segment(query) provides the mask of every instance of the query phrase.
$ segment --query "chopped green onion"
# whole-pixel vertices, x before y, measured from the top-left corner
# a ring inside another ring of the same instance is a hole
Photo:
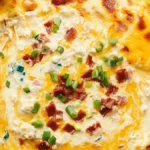
[[[35,103],[31,111],[33,114],[37,114],[40,108],[40,104],[39,103]]]
[[[73,102],[73,106],[76,108],[80,107],[81,103],[81,101],[80,100],[76,100],[78,101]]]
[[[97,66],[98,73],[101,74],[101,72],[103,72],[102,66]]]
[[[50,131],[44,131],[43,133],[42,140],[44,140],[48,141],[49,137],[50,139],[51,133]]]
[[[67,99],[66,98],[66,97],[61,94],[60,95],[59,93],[58,98],[61,102],[65,103]]]
[[[70,105],[65,108],[67,109],[65,109],[69,116],[74,119],[78,117],[78,115],[74,107],[75,106]]]
[[[52,100],[53,96],[49,93],[46,93],[45,99],[46,98],[48,100]]]
[[[23,89],[25,93],[30,93],[31,92],[29,88],[30,87],[24,87]]]
[[[6,87],[9,88],[10,88],[10,81],[7,80],[6,83]]]
[[[53,21],[54,24],[53,25],[52,31],[55,33],[57,33],[57,32],[59,29],[61,22],[62,22],[61,19],[57,17],[57,19],[56,17]]]
[[[67,78],[66,83],[67,88],[68,87],[72,85],[72,80],[69,78]]]
[[[6,131],[3,137],[4,140],[7,140],[9,137],[9,133]]]
[[[117,38],[113,38],[109,40],[110,45],[114,46],[115,45],[117,44],[118,40]]]
[[[96,142],[102,139],[102,135],[101,135],[94,141]]]
[[[100,100],[94,100],[93,105],[95,109],[100,109],[101,105],[101,104]]]
[[[42,42],[39,36],[40,35],[36,35],[34,38],[40,43]]]
[[[36,37],[37,33],[34,29],[32,32],[31,30],[32,37]]]
[[[95,69],[92,73],[92,79],[94,79],[98,78],[98,71],[96,70]]]
[[[78,81],[74,81],[72,85],[73,90],[75,91],[78,86]]]
[[[105,87],[109,87],[110,83],[109,84],[106,72],[103,72],[101,75],[101,80]]]
[[[64,52],[64,48],[62,46],[58,46],[56,50],[58,53],[62,54]]]
[[[41,122],[39,121],[35,121],[31,123],[33,124],[32,125],[36,128],[41,128],[45,125]]]
[[[85,83],[86,88],[91,88],[92,86],[92,82],[90,81],[86,81],[86,85]]]
[[[54,145],[56,142],[56,138],[57,137],[53,136],[48,139],[48,143],[51,145]]]
[[[39,51],[37,50],[33,50],[31,54],[32,57],[35,58],[36,58],[39,53]]]
[[[17,69],[18,72],[22,73],[24,71],[24,67],[22,66],[18,66]]]
[[[82,57],[78,57],[77,60],[78,63],[82,63],[83,59]]]
[[[80,131],[81,129],[81,128],[80,124],[77,124],[77,123],[72,126],[74,127],[76,131]]]
[[[92,117],[93,116],[93,112],[91,110],[87,110],[86,113],[86,118],[88,119]]]
[[[0,57],[2,58],[6,57],[4,55],[4,53],[0,52]]]
[[[68,79],[69,78],[69,74],[67,73],[64,74],[64,79]]]
[[[105,46],[101,43],[95,46],[95,48],[96,52],[102,52],[104,47]]]
[[[52,81],[57,82],[58,82],[58,77],[56,73],[54,72],[50,72],[50,74]]]

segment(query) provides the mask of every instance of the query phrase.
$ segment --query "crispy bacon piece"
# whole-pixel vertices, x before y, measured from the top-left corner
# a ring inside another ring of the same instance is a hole
[[[88,71],[84,73],[81,77],[85,80],[92,80],[92,71],[94,70],[88,70]]]
[[[146,29],[146,26],[143,16],[141,17],[139,17],[139,21],[137,26],[139,30],[143,30]]]
[[[101,128],[101,126],[99,122],[96,123],[86,129],[86,132],[90,134],[90,135],[94,135],[92,134],[99,128]]]
[[[105,107],[100,110],[100,114],[104,116],[103,117],[107,114],[113,110]]]
[[[73,134],[75,132],[75,128],[70,124],[69,123],[65,125],[63,129],[65,131],[71,134]]]
[[[127,31],[128,28],[127,27],[123,22],[119,21],[117,21],[118,25],[117,29],[119,32],[123,32]]]
[[[36,146],[38,150],[52,150],[52,147],[45,141],[40,142],[37,146]]]
[[[57,121],[61,121],[63,118],[63,112],[61,111],[57,111],[56,115],[56,119]]]
[[[147,33],[146,33],[144,37],[146,38],[144,39],[148,39],[146,40],[150,41],[150,32],[149,32]]]
[[[54,91],[53,89],[54,95],[56,97],[60,94],[65,95],[65,86],[63,85],[57,85],[56,87],[55,85]]]
[[[106,93],[107,97],[108,96],[112,94],[116,94],[118,90],[118,87],[114,86],[115,85],[110,85]]]
[[[44,24],[44,25],[48,34],[52,33],[51,32],[52,27],[53,25],[53,21],[49,21]]]
[[[116,100],[111,98],[106,98],[108,99],[103,99],[101,100],[101,104],[105,107],[109,109],[112,109],[113,106],[117,104]]]
[[[27,54],[24,56],[23,55],[23,60],[30,66],[32,66],[36,63],[34,58],[31,56]]]
[[[117,101],[117,105],[122,105],[126,103],[127,102],[127,98],[122,96],[118,96],[117,99],[116,103]]]
[[[111,13],[115,11],[115,8],[116,0],[103,0],[103,4],[106,9]]]
[[[36,42],[32,44],[32,48],[34,49],[38,48],[39,44],[39,43]]]
[[[54,118],[52,118],[48,121],[47,126],[49,127],[54,131],[56,131],[58,129],[59,125],[58,119],[57,121],[56,118],[52,117]]]
[[[22,145],[24,144],[25,140],[24,140],[20,138],[19,139],[19,144]]]
[[[74,120],[78,121],[82,121],[86,115],[86,113],[82,110],[81,109],[78,113],[78,117]]]
[[[125,45],[122,49],[122,51],[127,52],[129,52],[130,51],[128,47],[126,46]]]
[[[126,16],[127,14],[126,19],[130,22],[132,22],[134,20],[134,16],[133,15],[130,11],[126,10],[125,9]]]
[[[74,98],[77,99],[84,100],[87,96],[86,92],[81,90],[80,92],[79,90],[74,93]]]
[[[44,34],[40,34],[39,37],[43,44],[44,43],[50,42],[50,39]]]
[[[52,102],[45,108],[45,109],[47,113],[48,116],[50,117],[55,115],[57,111],[56,108],[55,104]]]
[[[118,83],[122,83],[129,79],[129,72],[125,69],[119,69],[121,70],[117,70],[116,74],[116,78],[118,82]]]
[[[57,5],[63,5],[67,3],[67,0],[52,0],[52,4]]]
[[[89,67],[93,67],[95,63],[94,64],[93,57],[90,55],[88,55],[86,62],[87,65],[89,65]]]
[[[75,39],[77,35],[77,30],[76,29],[72,27],[71,29],[70,27],[70,29],[66,31],[65,38],[67,41],[71,41]]]
[[[150,150],[150,146],[149,144],[146,148],[146,150]]]

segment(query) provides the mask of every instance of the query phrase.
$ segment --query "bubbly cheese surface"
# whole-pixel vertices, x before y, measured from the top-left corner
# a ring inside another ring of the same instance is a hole
[[[67,149],[94,150],[98,149],[103,150],[148,150],[150,143],[150,108],[150,63],[149,59],[150,55],[149,48],[150,50],[150,2],[147,0],[76,0],[69,1],[57,0],[21,0],[19,1],[11,0],[0,2],[0,13],[1,17],[0,28],[0,118],[0,150],[37,150],[48,150],[55,149],[62,150]],[[67,106],[72,106],[79,117],[79,112],[82,110],[85,114],[81,120],[70,116],[66,110]],[[56,136],[56,142],[53,146],[49,141],[42,141],[43,131],[51,132],[51,136]],[[61,112],[60,116],[56,114],[50,116],[48,110],[51,105],[55,106],[57,111]],[[54,119],[54,123],[60,124],[55,131],[48,123]],[[60,80],[67,72],[72,83],[68,86],[67,79]],[[41,128],[36,128],[33,124],[34,121],[39,121],[43,124]],[[37,113],[33,113],[33,109],[36,104],[41,105]],[[58,86],[63,87],[63,90],[56,96]],[[56,83],[50,73],[54,73],[58,79]],[[49,93],[53,96],[48,100],[45,95]],[[70,131],[63,128],[69,124],[71,127]],[[99,102],[98,108],[94,107],[95,100]],[[97,66],[102,67],[103,71],[97,71]],[[62,102],[60,95],[68,101]],[[43,142],[48,147],[39,145]],[[72,92],[66,94],[66,89]],[[77,87],[72,86],[76,81]],[[91,74],[86,75],[88,70]],[[60,47],[63,52],[58,51]],[[67,39],[70,36],[71,40]]]

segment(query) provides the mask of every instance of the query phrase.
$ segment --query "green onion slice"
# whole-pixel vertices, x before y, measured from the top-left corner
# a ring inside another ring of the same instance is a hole
[[[44,140],[48,141],[49,137],[50,139],[51,133],[50,131],[44,131],[43,133],[42,140]]]
[[[64,48],[62,46],[58,46],[56,50],[58,53],[62,54],[64,52]]]
[[[94,100],[93,105],[95,109],[100,109],[101,105],[101,104],[100,100]]]
[[[78,86],[78,81],[74,81],[72,85],[73,90],[75,91]]]
[[[35,103],[33,107],[31,112],[34,114],[37,114],[40,108],[40,104],[39,103]]]
[[[2,58],[6,57],[4,55],[4,53],[0,52],[0,57]]]
[[[113,46],[117,44],[118,40],[118,38],[113,38],[109,40],[109,44]]]
[[[69,78],[69,74],[67,73],[64,74],[64,79],[68,79]]]
[[[6,87],[9,88],[10,88],[10,81],[7,80],[6,83]]]
[[[33,123],[32,121],[32,125],[36,128],[41,128],[45,125],[40,121],[34,121]]]
[[[50,93],[46,93],[45,99],[46,98],[48,100],[52,100],[53,98],[53,97]]]
[[[30,93],[31,92],[29,88],[30,87],[24,87],[23,89],[25,93]]]
[[[61,94],[59,94],[58,97],[59,100],[64,103],[67,101],[66,97]]]
[[[39,51],[37,50],[33,50],[31,54],[32,57],[35,58],[36,58],[39,53]]]
[[[60,18],[58,17],[54,19],[53,22],[53,26],[52,30],[54,33],[58,33],[57,32],[59,29],[61,22],[62,22]]]
[[[57,137],[53,136],[48,139],[48,143],[51,145],[54,145],[56,142],[56,138]]]
[[[67,78],[66,83],[67,88],[68,87],[72,85],[72,80],[69,78]]]
[[[78,115],[74,107],[75,106],[70,105],[66,107],[66,111],[70,117],[74,119],[78,117]]]
[[[95,69],[92,73],[92,79],[94,79],[98,78],[98,71],[96,70]]]
[[[56,73],[54,72],[50,72],[50,74],[52,81],[57,82],[58,82],[58,77]]]
[[[78,57],[77,60],[78,63],[82,63],[83,59],[82,57]]]

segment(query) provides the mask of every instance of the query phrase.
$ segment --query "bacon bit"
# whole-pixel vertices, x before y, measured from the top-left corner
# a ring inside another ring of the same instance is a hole
[[[106,93],[107,97],[108,96],[112,94],[116,94],[118,90],[118,87],[114,86],[115,85],[110,85]]]
[[[128,28],[127,27],[123,22],[119,21],[117,21],[118,25],[117,29],[119,32],[123,32],[127,31]]]
[[[79,3],[82,3],[86,1],[87,0],[78,0]]]
[[[126,103],[127,102],[127,98],[122,96],[118,96],[117,99],[117,103],[118,105],[122,105]]]
[[[143,16],[141,17],[139,17],[139,21],[137,26],[139,30],[144,30],[146,28],[146,24],[145,24]]]
[[[83,120],[86,115],[86,113],[82,110],[81,109],[78,113],[78,117],[74,120],[79,121],[83,121]]]
[[[40,142],[36,147],[39,149],[37,150],[52,150],[52,147],[45,141]]]
[[[130,51],[128,47],[126,46],[125,45],[123,49],[122,47],[122,51],[127,52],[129,52]]]
[[[99,122],[96,123],[86,129],[87,130],[85,131],[91,135],[93,135],[93,131],[94,132],[99,128],[101,128],[101,126]]]
[[[54,92],[54,96],[56,96],[56,97],[60,94],[65,95],[65,90],[64,92],[65,86],[63,85],[59,85],[55,86],[55,87],[53,91]]]
[[[70,29],[66,31],[65,38],[67,41],[71,41],[75,39],[77,35],[77,30],[74,28],[70,28]]]
[[[131,22],[133,22],[134,17],[132,13],[127,10],[125,11],[127,15],[126,19]]]
[[[90,55],[88,55],[86,62],[87,65],[89,65],[89,67],[93,67],[95,63],[94,64],[93,57]]]
[[[115,8],[116,0],[103,0],[103,4],[106,9],[111,13],[115,11]]]
[[[36,9],[37,7],[38,6],[36,1],[34,0],[24,0],[23,2],[23,6],[26,11],[32,11]]]
[[[67,0],[52,0],[52,4],[57,5],[63,5],[67,3]]]
[[[63,85],[65,85],[66,81],[66,79],[64,78],[65,77],[60,75],[58,78],[59,78],[59,83]]]
[[[47,126],[49,127],[54,131],[56,131],[58,129],[59,125],[59,124],[56,119],[57,118],[52,118],[48,121]]]
[[[48,116],[50,117],[55,115],[57,111],[56,108],[55,104],[52,102],[45,108],[45,109],[47,113]]]
[[[125,69],[119,69],[121,70],[117,70],[116,74],[116,78],[118,82],[118,83],[122,83],[129,79],[129,72]]]
[[[75,132],[75,128],[70,124],[69,123],[65,125],[63,129],[65,131],[71,134],[73,134]]]
[[[25,140],[24,140],[20,138],[19,139],[19,144],[22,145],[24,144]]]
[[[144,38],[145,36],[145,40],[146,38],[149,42],[150,40],[150,32],[146,33],[148,34],[145,34]]]
[[[36,63],[37,63],[41,62],[45,54],[40,53],[37,57],[36,59]]]
[[[146,148],[146,150],[150,150],[150,146],[149,144]]]
[[[61,111],[57,111],[56,115],[56,119],[57,121],[61,121],[63,118],[63,112]]]
[[[81,77],[85,80],[92,80],[92,71],[94,70],[88,70],[88,71],[84,73]]]
[[[32,44],[32,48],[34,49],[38,48],[39,44],[39,43],[36,42]]]
[[[79,91],[74,93],[74,98],[77,99],[84,100],[87,96],[86,92],[82,91]]]
[[[49,38],[47,38],[45,34],[40,34],[39,37],[43,44],[44,43],[50,42]]]
[[[103,117],[107,114],[112,111],[112,109],[106,108],[102,108],[100,111],[100,113]]]
[[[23,55],[23,60],[30,66],[32,66],[36,63],[33,57],[27,54],[24,56]]]
[[[101,102],[102,105],[109,109],[112,109],[113,106],[117,104],[116,100],[111,98],[106,98],[108,99],[102,99]]]
[[[44,24],[44,25],[48,34],[52,33],[51,32],[52,27],[53,25],[53,21],[49,21]]]

